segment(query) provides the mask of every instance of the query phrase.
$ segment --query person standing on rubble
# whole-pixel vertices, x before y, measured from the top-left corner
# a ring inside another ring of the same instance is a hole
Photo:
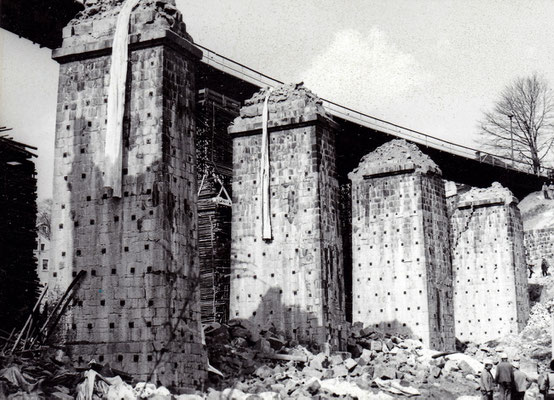
[[[524,400],[525,393],[529,386],[529,382],[528,378],[526,374],[520,370],[520,359],[515,357],[512,364],[514,369],[514,383],[513,400]]]
[[[491,371],[493,365],[492,361],[488,359],[484,361],[484,368],[481,374],[480,383],[480,390],[482,394],[481,400],[493,400],[493,396],[494,382],[492,375],[490,371]]]
[[[547,276],[548,274],[548,268],[549,270],[548,261],[547,263],[546,259],[542,258],[541,264],[542,276]]]
[[[544,400],[554,400],[554,358],[550,363],[549,367],[549,371],[543,374],[539,378],[539,390],[543,395]]]
[[[496,367],[496,371],[495,380],[499,387],[499,400],[511,400],[512,389],[514,381],[514,376],[512,364],[508,363],[508,357],[506,353],[501,353],[500,356],[501,361]]]

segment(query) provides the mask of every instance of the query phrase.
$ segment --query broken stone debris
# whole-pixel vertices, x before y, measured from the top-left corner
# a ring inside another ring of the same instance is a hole
[[[210,364],[222,371],[224,377],[210,376],[212,389],[208,394],[208,399],[224,398],[228,399],[293,398],[307,399],[312,398],[329,398],[390,399],[400,397],[423,396],[433,390],[435,382],[442,386],[443,381],[450,381],[450,385],[456,387],[455,395],[466,393],[475,394],[480,371],[468,374],[479,362],[469,356],[450,358],[448,371],[443,371],[448,355],[441,355],[435,351],[424,348],[420,340],[387,334],[356,324],[352,327],[349,341],[348,352],[313,353],[307,348],[285,341],[284,334],[273,329],[250,334],[240,320],[234,320],[228,325],[213,323],[205,330],[207,346],[210,352]],[[237,338],[241,338],[240,348],[236,348]]]
[[[398,169],[400,165],[413,168],[417,171],[425,174],[428,173],[442,174],[441,170],[433,160],[425,154],[421,152],[417,146],[402,139],[396,139],[390,141],[379,147],[374,151],[364,156],[361,160],[358,167],[353,170],[349,175],[350,180],[354,175],[370,175],[380,171],[374,171],[375,166],[379,166],[383,171],[389,168]]]
[[[426,398],[471,398],[476,395],[483,361],[487,357],[497,361],[499,352],[506,352],[512,357],[521,354],[523,339],[518,340],[519,346],[493,342],[481,345],[469,344],[464,353],[442,353],[424,348],[421,341],[416,338],[380,332],[357,323],[352,326],[348,342],[348,352],[317,353],[286,339],[284,333],[273,328],[257,331],[248,321],[232,320],[227,324],[211,323],[205,327],[206,344],[209,351],[210,363],[217,373],[211,373],[207,392],[175,396],[166,388],[143,382],[133,382],[129,376],[92,362],[87,370],[77,370],[70,366],[67,359],[43,356],[33,359],[10,357],[0,358],[0,398],[65,399],[191,399],[237,399],[241,400],[335,398],[386,399],[413,397]],[[536,361],[522,358],[521,369],[533,379],[532,370],[536,368]],[[534,394],[537,390],[535,383],[530,390]]]
[[[517,200],[509,189],[504,187],[498,182],[493,182],[491,186],[487,188],[474,188],[460,195],[458,202],[461,203],[468,203],[491,202],[491,199],[498,199],[506,204],[517,203]]]
[[[268,108],[270,124],[280,119],[299,117],[307,118],[312,115],[318,114],[332,119],[323,106],[321,99],[301,83],[297,84],[288,84],[280,85],[272,89],[268,101]],[[257,92],[249,99],[245,101],[245,105],[240,110],[240,116],[235,119],[235,124],[243,125],[247,123],[252,123],[248,120],[261,120],[264,101],[271,88],[263,88]]]

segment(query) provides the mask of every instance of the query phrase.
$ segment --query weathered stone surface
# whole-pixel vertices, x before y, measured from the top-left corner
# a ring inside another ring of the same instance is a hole
[[[521,217],[517,205],[517,201],[509,190],[496,183],[487,189],[473,189],[459,196],[456,208],[451,217],[452,249],[452,259],[454,275],[454,302],[456,321],[456,338],[480,343],[512,333],[517,333],[525,326],[529,313],[527,274]]]
[[[395,379],[396,377],[396,369],[393,367],[383,363],[384,364],[378,364],[374,366],[374,369],[373,378],[386,379]]]
[[[79,288],[71,312],[63,326],[73,359],[82,367],[92,359],[128,373],[139,379],[145,379],[153,373],[166,386],[179,387],[199,385],[204,378],[205,356],[201,341],[197,283],[198,265],[196,222],[197,210],[194,132],[195,77],[198,52],[189,48],[149,42],[149,34],[131,37],[123,138],[123,157],[122,198],[115,198],[103,185],[103,160],[106,126],[112,30],[118,8],[106,2],[106,12],[113,13],[113,21],[99,10],[82,15],[72,22],[62,48],[53,54],[61,64],[57,108],[52,246],[53,265],[50,286],[51,294],[61,294],[78,271],[85,270],[87,274]],[[157,20],[165,19],[152,1],[141,2],[131,17],[131,36],[143,27],[142,11],[146,7],[154,7],[152,17]],[[160,36],[183,33],[184,25],[154,24],[150,27]],[[133,46],[141,40],[141,49]]]
[[[115,31],[117,17],[124,2],[123,0],[99,0],[97,1],[86,1],[84,10],[80,12],[63,30],[63,48],[81,48],[87,50],[97,46],[102,46],[111,42]],[[185,25],[182,20],[182,16],[175,6],[175,0],[140,0],[138,4],[133,10],[131,17],[131,23],[129,32],[131,35],[140,34],[143,40],[150,37],[154,37],[156,33],[163,33],[170,30],[192,43],[192,38],[187,34]],[[131,37],[131,41],[137,40]]]
[[[536,277],[542,274],[541,266],[543,258],[548,264],[550,273],[554,267],[554,228],[545,228],[543,229],[539,229],[524,231],[524,241],[526,252],[526,260],[527,264],[532,265],[534,275]]]
[[[268,127],[287,126],[303,122],[316,121],[318,118],[331,121],[331,118],[324,108],[320,99],[312,92],[301,84],[289,84],[287,85],[280,85],[272,90],[268,102],[268,110],[269,114]],[[245,101],[245,106],[241,108],[240,116],[236,118],[233,124],[229,129],[230,133],[244,132],[262,128],[262,113],[264,101],[269,92],[269,88],[264,88],[253,95],[253,97]]]
[[[449,228],[443,184],[438,167],[414,145],[401,140],[395,140],[380,147],[363,158],[359,166],[348,176],[352,180],[353,320],[362,322],[368,326],[375,326],[385,331],[413,335],[421,338],[426,346],[442,350],[454,350],[454,328],[452,294],[452,274],[450,257]],[[374,340],[370,348],[375,351],[387,351],[389,346]]]
[[[328,340],[333,348],[344,347],[346,340],[342,330],[344,319],[343,259],[338,209],[338,190],[334,125],[321,106],[319,99],[302,86],[285,85],[276,88],[269,97],[269,121],[270,187],[269,202],[273,239],[264,241],[261,234],[261,203],[262,199],[260,173],[261,165],[261,108],[268,90],[262,90],[246,103],[246,109],[228,130],[233,135],[233,189],[230,317],[248,319],[260,328],[272,324],[288,338],[303,343],[322,345]]]
[[[349,178],[353,181],[355,176],[367,176],[383,174],[388,174],[410,170],[420,172],[424,174],[436,174],[441,175],[442,173],[440,169],[428,156],[421,152],[417,146],[402,139],[395,139],[381,146],[374,151],[364,156],[360,162],[358,167],[349,174]]]

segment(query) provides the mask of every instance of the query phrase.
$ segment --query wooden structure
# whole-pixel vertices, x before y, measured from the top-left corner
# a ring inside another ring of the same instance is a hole
[[[228,318],[231,225],[231,204],[232,144],[226,129],[238,114],[240,105],[237,101],[208,89],[203,89],[198,91],[197,112],[197,135],[196,140],[198,171],[198,226],[201,290],[201,312],[203,322],[224,322]]]
[[[0,324],[2,330],[9,332],[14,328],[19,328],[31,310],[38,296],[38,279],[36,271],[36,260],[33,253],[36,243],[36,177],[35,166],[32,158],[37,156],[29,151],[36,149],[1,135],[5,128],[0,128],[0,206],[1,211],[0,218]]]

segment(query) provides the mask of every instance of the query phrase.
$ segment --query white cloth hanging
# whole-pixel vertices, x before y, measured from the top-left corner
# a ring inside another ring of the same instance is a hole
[[[272,234],[270,202],[270,175],[269,149],[268,126],[269,114],[268,105],[268,101],[273,88],[269,88],[268,92],[265,98],[262,113],[262,132],[261,155],[261,187],[262,229],[262,240],[273,240]]]
[[[125,96],[128,53],[128,35],[130,15],[132,10],[140,0],[126,0],[123,5],[118,15],[112,48],[111,64],[110,71],[110,82],[108,90],[107,119],[107,124],[104,147],[104,187],[113,188],[113,197],[121,197],[122,191],[122,134],[123,120],[125,105]]]

